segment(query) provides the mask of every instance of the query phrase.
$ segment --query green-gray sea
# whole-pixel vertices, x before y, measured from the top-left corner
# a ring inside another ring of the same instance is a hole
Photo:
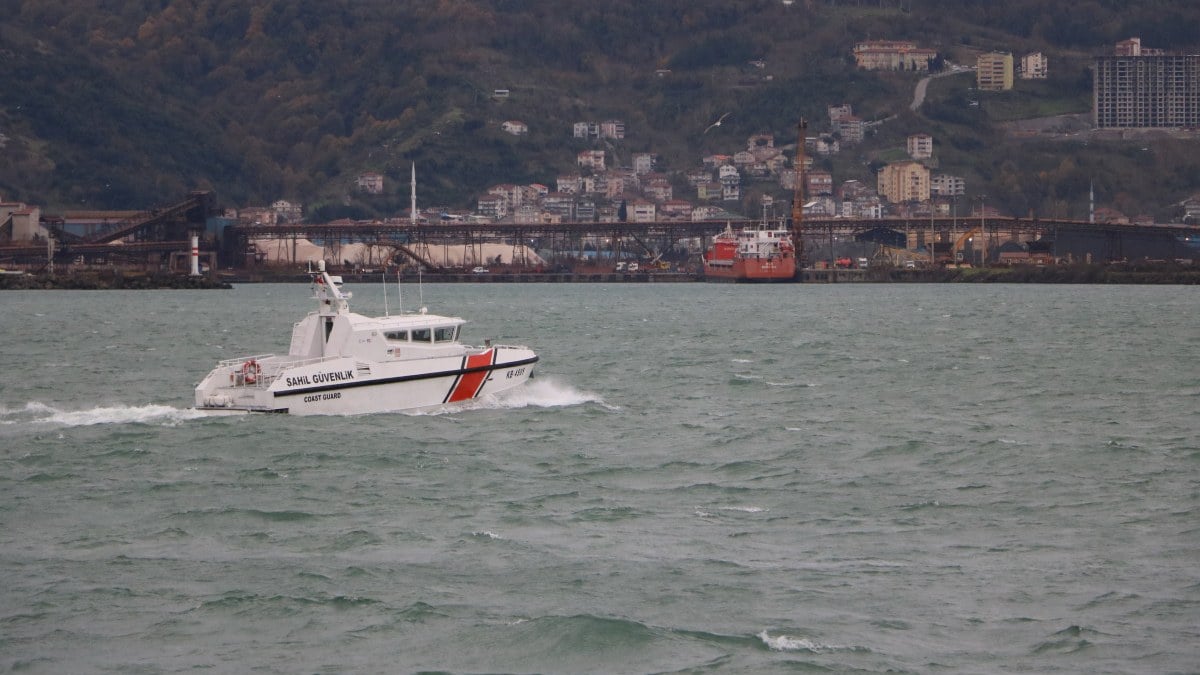
[[[192,410],[192,387],[219,359],[286,350],[291,328],[312,306],[305,285],[240,285],[225,291],[11,291],[0,295],[0,670],[36,673],[406,673],[423,671],[533,673],[1195,673],[1200,663],[1200,292],[1186,286],[542,284],[405,285],[404,306],[468,318],[465,340],[525,343],[541,355],[534,381],[510,394],[432,413],[302,418],[277,415],[203,416]],[[365,314],[383,314],[383,286],[358,284],[351,308]]]

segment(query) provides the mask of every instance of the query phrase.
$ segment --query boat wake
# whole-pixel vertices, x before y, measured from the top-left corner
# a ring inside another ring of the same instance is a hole
[[[21,408],[11,409],[0,406],[0,425],[27,424],[40,424],[67,427],[76,427],[109,424],[145,424],[169,426],[189,420],[205,417],[204,413],[191,409],[183,409],[162,405],[128,406],[104,406],[78,410],[66,410],[34,401]]]
[[[528,381],[523,385],[497,394],[485,395],[479,398],[430,410],[411,412],[415,415],[439,415],[474,410],[500,410],[530,408],[552,408],[576,406],[591,403],[597,403],[608,409],[617,410],[597,395],[582,391],[549,377],[540,377]]]

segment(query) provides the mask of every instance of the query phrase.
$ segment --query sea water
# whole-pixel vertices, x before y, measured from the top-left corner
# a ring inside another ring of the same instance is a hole
[[[529,344],[541,357],[534,380],[514,392],[432,412],[339,417],[205,416],[191,409],[193,385],[221,359],[286,350],[291,326],[313,305],[303,285],[240,285],[230,291],[41,291],[0,293],[0,579],[0,669],[25,672],[397,673],[418,671],[552,673],[748,672],[1074,673],[1197,672],[1200,649],[1200,294],[1191,287],[970,285],[433,284],[404,287],[403,307],[466,317],[465,340]],[[355,311],[383,314],[383,286],[353,285]],[[389,311],[401,301],[388,287]]]

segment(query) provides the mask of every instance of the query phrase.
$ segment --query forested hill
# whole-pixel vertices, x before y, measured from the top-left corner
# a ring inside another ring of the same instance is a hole
[[[628,138],[609,146],[626,163],[630,152],[655,152],[666,169],[690,169],[707,152],[736,152],[751,133],[770,132],[790,143],[801,115],[821,124],[828,104],[848,102],[867,120],[899,115],[889,134],[933,132],[954,170],[994,196],[1006,190],[1011,210],[1047,208],[1048,200],[1074,204],[1090,179],[1114,201],[1130,175],[1172,173],[1173,181],[1149,180],[1125,189],[1131,207],[1145,212],[1198,186],[1177,176],[1200,173],[1194,142],[1139,156],[1122,147],[1081,150],[1064,166],[1062,147],[1018,147],[997,131],[1000,122],[1022,110],[1022,98],[1011,96],[997,110],[964,117],[954,91],[931,88],[930,104],[917,115],[907,112],[916,75],[864,73],[854,68],[851,47],[863,39],[910,39],[965,64],[983,50],[1044,51],[1051,59],[1052,82],[1031,92],[1031,112],[1085,112],[1090,104],[1088,60],[1130,35],[1163,49],[1195,49],[1200,5],[1169,0],[1085,0],[1078,2],[943,0],[654,0],[533,2],[498,0],[0,0],[0,196],[62,208],[136,208],[170,201],[194,188],[213,188],[225,204],[262,204],[281,197],[304,203],[326,215],[378,215],[405,211],[409,166],[417,163],[423,203],[468,207],[483,188],[496,182],[551,184],[589,143],[570,137],[574,121],[623,120]],[[897,140],[886,134],[830,163],[838,178],[866,178]],[[353,194],[354,177],[366,170],[387,175],[390,194],[367,202]],[[1056,194],[1020,181],[1026,169],[1062,179],[1071,186]],[[531,132],[520,139],[501,132],[499,124],[510,119],[525,121]],[[701,133],[710,122],[729,112],[718,133]]]

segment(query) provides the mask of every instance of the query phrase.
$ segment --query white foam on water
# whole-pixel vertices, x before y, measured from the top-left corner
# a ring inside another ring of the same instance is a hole
[[[717,509],[723,511],[733,511],[749,513],[761,513],[769,511],[769,509],[756,506],[722,506]]]
[[[478,399],[427,410],[409,413],[416,415],[433,415],[446,414],[472,410],[501,410],[527,408],[550,408],[567,407],[592,403],[597,403],[610,410],[619,410],[619,408],[608,404],[598,395],[583,391],[550,377],[542,377],[528,381],[522,385],[498,394],[485,394]]]
[[[103,406],[78,410],[67,410],[44,404],[33,400],[20,409],[0,408],[0,424],[42,424],[72,427],[108,424],[129,424],[133,423],[170,425],[206,416],[202,412],[191,409],[183,409],[162,405],[128,406]]]
[[[771,636],[764,630],[757,635],[772,651],[809,651],[814,652],[844,650],[845,646],[823,645],[804,638],[785,635]]]

